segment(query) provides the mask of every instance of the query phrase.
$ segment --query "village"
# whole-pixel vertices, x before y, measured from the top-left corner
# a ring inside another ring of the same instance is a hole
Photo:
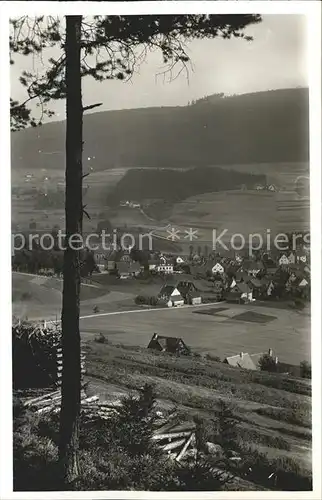
[[[110,311],[140,309],[144,310],[170,308],[182,309],[182,317],[189,321],[189,308],[221,304],[231,308],[257,306],[258,313],[253,309],[240,311],[250,317],[244,319],[259,325],[270,319],[264,308],[291,308],[295,311],[300,311],[306,307],[310,301],[310,251],[303,245],[298,245],[297,250],[280,252],[257,252],[250,258],[246,252],[229,251],[222,255],[216,252],[196,251],[191,247],[189,255],[178,255],[132,249],[118,249],[104,254],[85,251],[82,269],[82,284],[94,291],[117,290],[113,293],[134,297],[123,304],[110,303],[110,308],[105,309],[111,300],[111,295],[107,295],[104,303],[99,297],[91,300],[86,310],[93,313],[99,321],[101,314]],[[33,273],[46,281],[50,278],[61,279],[62,273],[61,265],[57,265],[57,252],[43,252],[45,259],[42,264],[41,252],[35,249],[28,252],[28,259],[25,250],[16,253],[13,259],[13,271],[20,273]],[[259,352],[223,353],[221,359],[233,366],[254,370],[261,369],[259,361],[263,356],[275,361],[268,367],[273,371],[290,372],[299,376],[301,372],[300,363],[286,363],[285,358],[277,362],[278,356],[272,355],[270,345],[261,343]],[[151,323],[149,348],[154,345],[156,349],[160,349],[160,340],[164,339],[162,349],[173,354],[183,354],[177,346],[189,344],[185,336],[177,337],[169,336],[169,344],[164,335],[153,331],[153,323]],[[207,309],[199,310],[200,314],[212,314],[220,319],[220,310]],[[57,286],[54,282],[50,285],[50,280],[47,286]],[[205,326],[205,334],[211,326]],[[190,344],[184,351],[191,348]]]

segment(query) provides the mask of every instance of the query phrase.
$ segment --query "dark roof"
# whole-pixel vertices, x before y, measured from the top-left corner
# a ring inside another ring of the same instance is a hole
[[[255,288],[260,288],[262,287],[264,283],[260,280],[256,278],[252,278],[249,282],[249,284]]]
[[[159,293],[159,296],[164,295],[170,296],[173,292],[176,287],[176,285],[170,284],[164,284]]]
[[[237,283],[236,287],[238,288],[241,293],[245,293],[250,292],[249,286],[246,285],[248,284],[241,282],[243,283]]]
[[[156,349],[174,353],[182,351],[188,351],[188,347],[185,345],[184,341],[180,338],[163,336],[154,334],[148,346],[148,348]]]
[[[245,270],[261,270],[265,267],[262,261],[255,261],[249,260],[243,262],[241,267]]]
[[[270,275],[274,275],[277,272],[278,268],[276,267],[267,267],[266,272],[266,273]]]
[[[245,279],[249,279],[249,275],[244,271],[240,268],[239,269],[235,271],[235,277],[238,279],[244,278]]]

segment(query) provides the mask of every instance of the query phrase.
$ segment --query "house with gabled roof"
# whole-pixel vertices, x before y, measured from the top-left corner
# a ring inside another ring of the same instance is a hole
[[[308,256],[306,252],[302,250],[298,250],[296,253],[296,261],[297,263],[301,263],[305,264],[308,263]]]
[[[288,266],[289,264],[289,262],[288,257],[286,253],[283,253],[279,258],[278,260],[279,266]]]
[[[147,347],[148,349],[152,349],[161,352],[166,352],[174,354],[182,355],[186,355],[190,354],[190,350],[181,338],[164,336],[155,333],[152,338]]]
[[[257,370],[256,366],[248,353],[246,353],[240,352],[242,353],[232,356],[226,357],[223,362],[233,367],[250,370],[254,370],[253,371]]]
[[[184,305],[184,299],[177,287],[176,285],[170,284],[165,284],[161,289],[158,295],[158,299],[163,302],[169,307],[173,307],[180,306]]]
[[[174,267],[173,263],[171,259],[167,259],[164,255],[160,255],[159,261],[155,268],[155,271],[159,273],[169,274],[173,274]]]
[[[259,273],[265,269],[265,267],[262,261],[246,260],[242,263],[240,270],[247,273],[250,276],[256,277]]]
[[[192,281],[188,280],[180,280],[182,281],[178,281],[176,287],[179,292],[184,299],[185,303],[192,304],[202,303],[201,302],[201,294],[197,289],[195,285]]]
[[[260,370],[260,363],[259,365],[260,360],[265,354],[269,356],[274,359],[277,367],[278,363],[278,358],[273,356],[273,350],[269,349],[266,353],[262,352],[253,354],[245,353],[242,352],[239,354],[225,358],[224,362],[232,366],[239,368],[251,370],[255,371],[256,370]]]
[[[234,287],[230,288],[226,296],[226,300],[229,302],[239,302],[237,303],[248,302],[253,301],[253,291],[246,283],[242,282],[241,283],[237,283]]]
[[[141,267],[139,263],[138,262],[128,261],[122,261],[116,263],[116,267],[118,276],[122,279],[128,278],[132,276],[137,276],[139,275],[141,271]]]
[[[215,273],[223,274],[225,271],[225,266],[223,262],[218,260],[219,261],[208,261],[205,266],[206,272],[207,273],[211,272],[211,274],[217,274]]]

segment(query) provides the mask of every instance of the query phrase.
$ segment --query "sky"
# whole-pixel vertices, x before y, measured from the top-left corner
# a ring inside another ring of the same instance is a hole
[[[248,27],[245,33],[254,36],[254,41],[250,42],[240,39],[225,40],[221,39],[207,40],[194,40],[188,44],[188,53],[193,64],[189,71],[189,79],[184,72],[176,79],[170,82],[168,77],[157,76],[163,66],[160,53],[151,53],[140,67],[139,74],[134,75],[130,82],[111,81],[97,82],[90,78],[83,79],[82,88],[84,105],[102,101],[99,111],[132,108],[186,105],[190,101],[215,93],[238,94],[282,88],[287,88],[308,86],[307,63],[307,42],[306,19],[300,15],[264,15],[262,23]],[[11,98],[22,100],[26,98],[25,90],[18,81],[21,71],[37,67],[37,62],[31,62],[31,58],[21,57],[11,68]],[[55,120],[64,119],[65,109],[65,101],[52,102],[50,107],[56,113]],[[53,52],[53,56],[58,54]]]

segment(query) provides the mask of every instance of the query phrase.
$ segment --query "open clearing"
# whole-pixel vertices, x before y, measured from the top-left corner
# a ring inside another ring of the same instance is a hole
[[[144,285],[133,281],[124,284],[117,280],[108,285],[97,288],[82,285],[81,294],[81,316],[92,316],[81,320],[81,330],[84,338],[89,339],[101,332],[113,342],[126,345],[146,347],[154,333],[182,338],[195,352],[208,352],[221,358],[241,352],[258,353],[272,348],[281,361],[298,364],[303,360],[310,360],[310,317],[307,311],[299,311],[262,304],[238,305],[223,304],[186,308],[155,309],[153,310],[141,309],[134,304],[134,297],[140,293],[155,295],[161,288],[161,284]],[[13,273],[13,314],[20,317],[26,316],[30,319],[51,319],[60,318],[62,282],[54,278],[44,278]],[[97,304],[100,314],[93,317],[93,308]],[[105,315],[103,314],[122,312],[122,314]]]
[[[231,306],[215,315],[197,314],[194,308],[159,310],[139,314],[133,313],[109,316],[100,316],[81,320],[81,328],[84,338],[88,338],[99,333],[104,333],[111,342],[127,345],[146,347],[154,333],[171,336],[180,337],[196,352],[208,352],[221,358],[241,352],[258,353],[272,348],[281,361],[298,364],[305,359],[310,360],[310,322],[308,317],[295,311],[269,308],[269,316],[276,319],[263,323],[244,321],[240,318],[234,319],[243,313],[247,314],[246,320],[250,312],[267,316],[267,308],[256,305],[239,305]]]

